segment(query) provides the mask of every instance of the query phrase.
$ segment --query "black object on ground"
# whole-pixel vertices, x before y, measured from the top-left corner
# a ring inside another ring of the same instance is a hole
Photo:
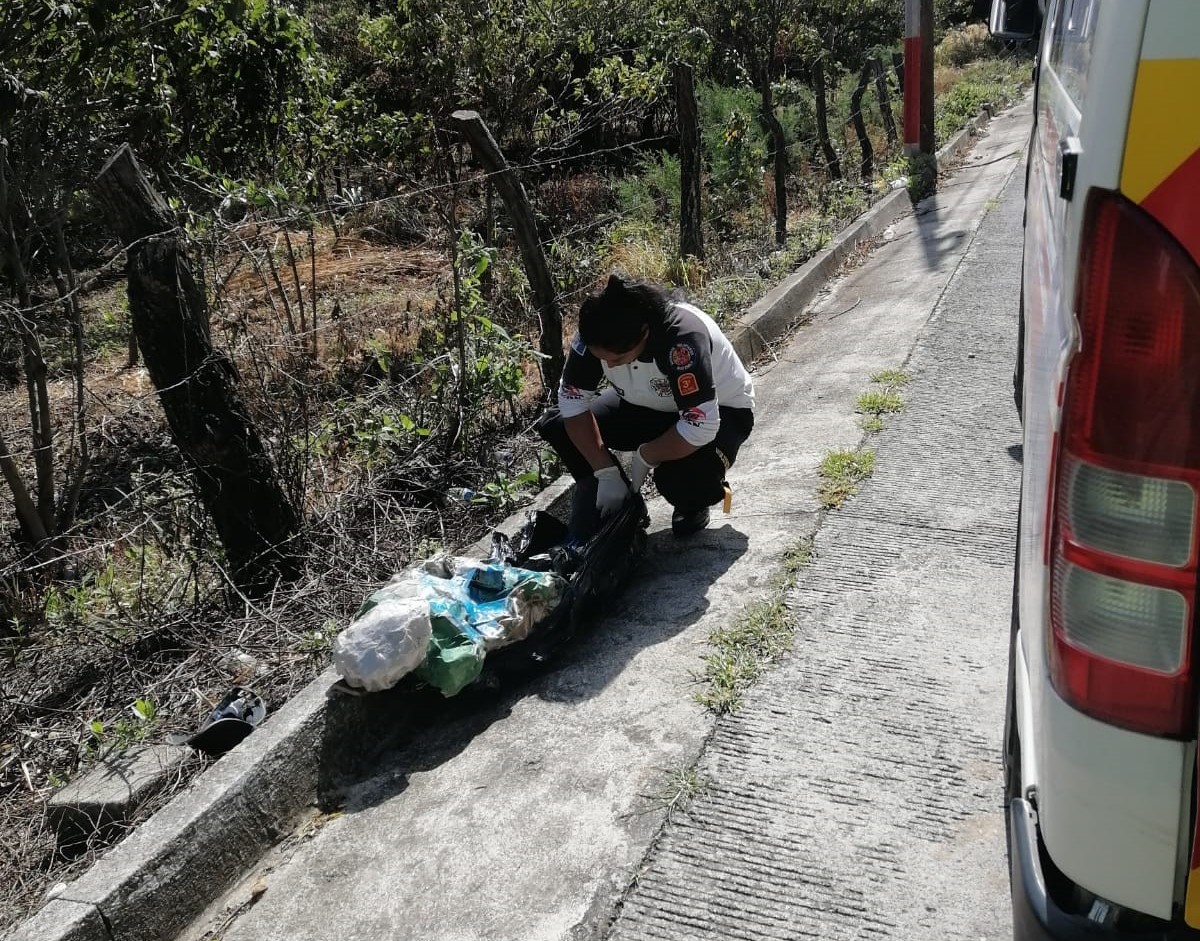
[[[265,718],[267,710],[262,698],[247,688],[236,686],[228,691],[213,710],[204,726],[194,734],[173,734],[168,736],[168,743],[176,745],[188,745],[211,756],[219,756],[230,750],[247,737]]]
[[[596,534],[580,547],[568,541],[566,526],[553,517],[539,510],[511,541],[497,534],[494,538],[493,559],[526,568],[545,570],[544,565],[569,581],[560,603],[526,639],[492,652],[484,663],[484,677],[507,677],[545,664],[612,598],[624,587],[645,552],[649,519],[644,501],[640,494],[631,494],[620,511],[605,518]]]

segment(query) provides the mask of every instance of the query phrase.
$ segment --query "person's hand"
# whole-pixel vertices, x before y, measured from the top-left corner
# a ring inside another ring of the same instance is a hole
[[[636,450],[632,460],[630,476],[631,476],[631,488],[635,493],[640,491],[651,469],[658,466],[646,460],[642,452],[644,445]]]
[[[596,507],[602,517],[607,516],[621,509],[630,491],[623,478],[619,467],[614,465],[594,471],[594,476],[597,481]]]

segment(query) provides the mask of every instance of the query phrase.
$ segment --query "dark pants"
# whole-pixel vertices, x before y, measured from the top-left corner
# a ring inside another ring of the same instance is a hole
[[[682,459],[664,462],[654,470],[656,485],[660,494],[676,509],[689,512],[718,503],[723,499],[723,485],[727,469],[733,465],[741,446],[749,436],[754,424],[753,410],[720,406],[720,427],[715,439]],[[606,397],[591,405],[603,441],[608,448],[619,451],[634,451],[640,445],[655,439],[677,423],[679,413],[658,411],[630,404],[619,399],[614,403]],[[577,481],[590,481],[593,477],[593,469],[570,440],[558,408],[552,407],[539,420],[537,428],[542,437],[552,446]]]

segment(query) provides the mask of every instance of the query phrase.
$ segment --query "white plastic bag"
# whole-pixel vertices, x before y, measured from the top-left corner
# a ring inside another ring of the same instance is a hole
[[[373,692],[388,689],[423,662],[426,656],[432,633],[429,604],[425,599],[418,597],[403,597],[396,593],[382,598],[369,610],[339,634],[333,643],[333,658],[335,669],[349,685]]]

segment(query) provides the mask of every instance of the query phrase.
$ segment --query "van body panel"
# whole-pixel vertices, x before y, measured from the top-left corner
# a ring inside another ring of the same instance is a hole
[[[1037,780],[1021,784],[1036,787],[1037,815],[1046,852],[1060,871],[1076,884],[1115,903],[1159,918],[1170,919],[1182,897],[1181,864],[1190,849],[1188,808],[1180,793],[1190,795],[1192,745],[1123,730],[1084,715],[1060,698],[1049,679],[1050,595],[1049,546],[1063,387],[1080,338],[1074,308],[1085,203],[1091,189],[1122,190],[1125,167],[1141,165],[1126,159],[1137,79],[1141,76],[1142,38],[1152,0],[1065,0],[1050,7],[1041,44],[1039,102],[1027,193],[1024,305],[1025,326],[1024,455],[1020,559],[1020,620],[1018,669],[1029,670],[1016,684],[1018,713],[1033,717],[1020,722],[1022,745],[1036,756],[1028,765]],[[1071,149],[1078,157],[1073,198],[1062,197],[1063,153]]]
[[[1195,261],[1200,259],[1200,215],[1194,199],[1200,190],[1200,120],[1196,119],[1197,102],[1200,98],[1200,58],[1148,58],[1143,56],[1137,76],[1121,180],[1121,190],[1170,231]],[[1173,57],[1179,50],[1180,38],[1155,36],[1160,48],[1170,50]],[[1200,32],[1200,10],[1196,10],[1193,33]],[[1200,54],[1199,44],[1193,39],[1193,54]]]
[[[1044,738],[1056,746],[1039,752],[1041,781],[1053,783],[1054,802],[1039,807],[1039,820],[1046,848],[1056,865],[1074,881],[1106,899],[1164,919],[1171,918],[1177,883],[1180,793],[1190,778],[1190,750],[1186,743],[1125,731],[1086,716],[1066,704],[1047,683],[1038,718]],[[1044,786],[1039,789],[1039,799],[1045,796]]]

